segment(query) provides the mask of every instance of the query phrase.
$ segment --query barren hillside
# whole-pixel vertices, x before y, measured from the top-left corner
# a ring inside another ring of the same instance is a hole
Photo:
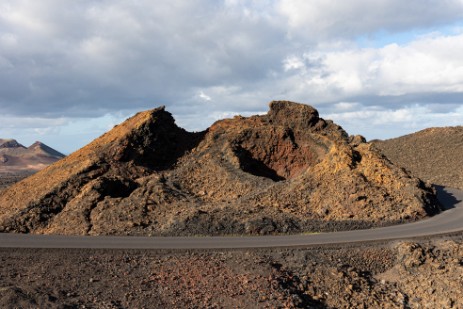
[[[78,151],[38,173],[0,193],[0,223],[2,231],[72,234],[190,235],[245,234],[263,234],[359,228],[419,219],[438,211],[434,193],[421,182],[390,162],[359,136],[349,136],[342,128],[330,121],[320,118],[317,111],[310,106],[284,101],[274,101],[266,115],[220,120],[204,132],[190,133],[178,127],[170,113],[161,108],[139,113]]]
[[[463,125],[456,127],[430,128],[408,135],[383,141],[376,141],[375,145],[385,153],[388,158],[409,170],[415,176],[441,186],[446,186],[463,189]]]

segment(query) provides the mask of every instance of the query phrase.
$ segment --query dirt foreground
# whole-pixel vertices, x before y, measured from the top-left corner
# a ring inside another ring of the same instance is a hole
[[[58,250],[0,249],[0,308],[7,308],[345,308],[461,308],[463,304],[461,294],[463,282],[463,236],[453,236],[431,241],[394,242],[364,245],[327,246],[312,248],[256,250],[170,251],[112,250]]]

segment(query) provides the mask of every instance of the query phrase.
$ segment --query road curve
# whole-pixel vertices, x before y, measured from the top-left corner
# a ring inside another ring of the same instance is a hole
[[[401,239],[444,234],[463,231],[463,191],[447,188],[439,190],[438,195],[439,199],[445,206],[447,210],[431,218],[412,223],[373,229],[303,235],[271,236],[216,237],[147,237],[125,236],[71,236],[14,234],[0,233],[0,248],[76,248],[99,249],[210,249],[288,247],[320,245],[325,244],[336,244]]]

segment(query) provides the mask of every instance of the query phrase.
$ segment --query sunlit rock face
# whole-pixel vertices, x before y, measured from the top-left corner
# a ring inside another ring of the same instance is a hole
[[[331,121],[320,118],[316,109],[307,105],[284,101],[273,101],[266,115],[219,120],[203,132],[188,132],[178,127],[173,118],[163,107],[139,113],[74,153],[36,174],[2,192],[0,196],[0,230],[6,232],[55,233],[63,234],[178,235],[262,234],[362,228],[418,219],[439,211],[434,193],[418,179],[412,177],[403,169],[394,165],[360,136],[349,136],[342,128]]]

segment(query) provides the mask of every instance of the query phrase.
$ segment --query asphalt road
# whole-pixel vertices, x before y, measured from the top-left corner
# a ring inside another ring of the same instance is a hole
[[[444,234],[463,231],[463,191],[454,189],[440,189],[438,196],[440,201],[446,206],[447,210],[431,218],[412,223],[373,229],[303,235],[273,236],[218,237],[146,237],[124,236],[69,236],[14,234],[0,233],[0,247],[7,248],[88,248],[111,249],[200,249],[241,248],[288,247],[328,244],[334,244],[388,240],[401,239]]]

